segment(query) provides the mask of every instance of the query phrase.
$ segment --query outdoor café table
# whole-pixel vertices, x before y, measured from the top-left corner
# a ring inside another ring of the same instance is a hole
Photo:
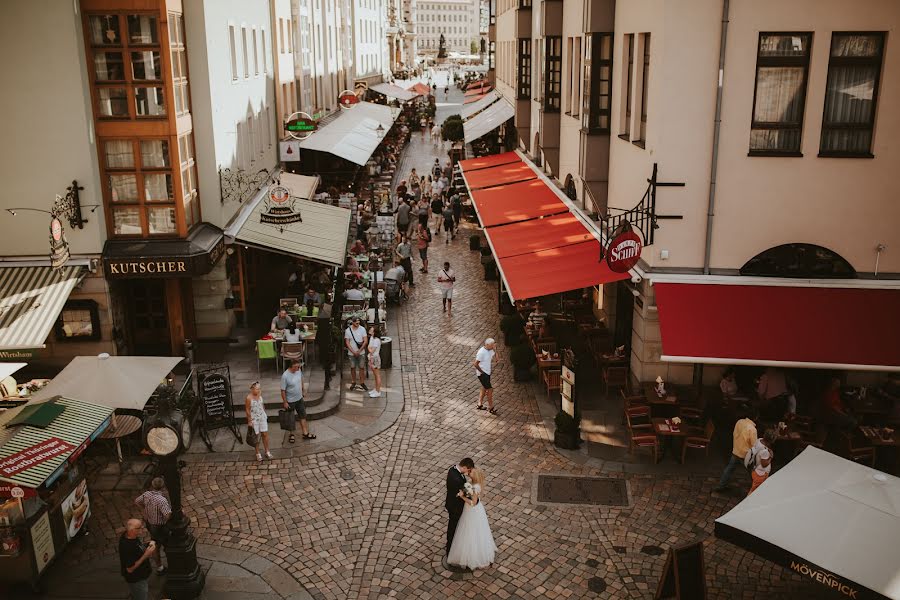
[[[102,439],[114,439],[119,463],[124,462],[123,456],[121,448],[120,439],[133,433],[141,427],[142,423],[140,417],[129,415],[121,415],[113,414],[110,424],[98,437]]]
[[[560,369],[561,365],[561,358],[557,355],[544,357],[539,354],[537,357],[538,379],[542,382],[543,375],[543,371],[547,369]]]
[[[702,433],[695,428],[687,426],[683,422],[677,426],[671,423],[671,419],[665,418],[650,418],[655,434],[662,437],[664,441],[661,445],[661,457],[665,455],[667,446],[673,446],[673,440],[678,439],[680,445],[685,437]],[[672,450],[677,460],[680,454],[680,448],[677,449],[673,447]]]
[[[671,389],[667,391],[665,396],[661,397],[657,394],[654,383],[644,383],[642,387],[646,401],[651,406],[651,416],[658,418],[669,418],[679,415],[678,397]]]

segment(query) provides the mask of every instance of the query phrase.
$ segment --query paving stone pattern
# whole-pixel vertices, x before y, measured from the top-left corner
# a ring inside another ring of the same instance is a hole
[[[429,275],[416,274],[417,286],[398,313],[400,361],[391,376],[402,379],[405,409],[395,423],[382,433],[354,445],[319,454],[287,458],[256,464],[247,453],[222,462],[190,463],[185,472],[186,498],[198,538],[205,547],[245,552],[260,560],[244,562],[241,568],[258,573],[271,563],[296,580],[316,600],[396,598],[497,598],[501,599],[576,598],[652,598],[666,557],[646,551],[704,538],[710,598],[820,598],[822,592],[782,569],[712,537],[714,518],[727,511],[737,499],[710,495],[716,477],[710,474],[606,472],[570,461],[554,449],[531,385],[514,383],[506,349],[499,343],[493,374],[498,416],[474,409],[479,386],[472,368],[474,353],[485,336],[499,337],[496,282],[484,282],[478,253],[468,251],[469,229],[449,245],[435,235]],[[484,501],[499,551],[494,567],[472,573],[451,573],[440,567],[447,519],[443,506],[446,469],[467,455],[487,472]],[[631,503],[629,507],[554,505],[532,503],[533,478],[539,473],[627,478]],[[115,526],[134,513],[131,493],[109,492],[94,497],[94,533],[80,545],[79,562],[115,553]],[[442,313],[436,274],[444,259],[449,260],[458,274],[452,319]],[[412,166],[426,173],[436,151],[428,139],[415,134],[403,162],[404,173]],[[459,105],[441,105],[439,119],[458,111]],[[264,580],[273,588],[289,584],[275,577]],[[462,95],[454,90],[450,101],[459,103]]]

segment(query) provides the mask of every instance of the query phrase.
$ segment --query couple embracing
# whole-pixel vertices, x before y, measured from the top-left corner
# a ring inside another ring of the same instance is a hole
[[[476,468],[471,458],[464,458],[459,464],[450,468],[447,475],[447,492],[445,507],[449,514],[446,546],[445,550],[448,564],[473,569],[488,567],[494,562],[496,547],[483,504],[480,500],[485,478],[484,471]]]

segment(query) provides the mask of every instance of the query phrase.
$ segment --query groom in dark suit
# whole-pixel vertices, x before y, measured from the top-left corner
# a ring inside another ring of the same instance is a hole
[[[459,464],[452,467],[448,470],[446,483],[447,489],[447,494],[445,503],[445,507],[448,512],[449,518],[447,532],[447,538],[445,550],[445,555],[449,553],[457,526],[465,505],[464,501],[457,494],[464,489],[466,481],[465,477],[475,466],[472,458],[464,458]]]

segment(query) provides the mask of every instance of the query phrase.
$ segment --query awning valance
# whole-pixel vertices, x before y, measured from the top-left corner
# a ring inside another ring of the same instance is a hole
[[[467,120],[477,113],[485,109],[503,97],[497,92],[495,91],[485,95],[477,101],[465,105],[461,108],[459,113],[463,120]]]
[[[601,258],[600,234],[589,227],[561,191],[540,176],[537,169],[518,152],[462,161],[461,170],[478,216],[485,228],[485,233],[510,298],[514,300],[544,296],[629,278],[629,273],[613,273]]]
[[[113,409],[89,402],[67,398],[58,397],[50,400],[64,409],[46,428],[27,425],[15,426],[14,430],[0,447],[0,480],[33,489],[51,483],[62,474],[70,460],[75,458],[108,426]],[[47,448],[41,447],[48,444]]]
[[[293,255],[329,265],[340,266],[344,261],[351,216],[349,210],[305,199],[294,194],[313,194],[319,178],[294,175],[287,177],[282,173],[282,184],[291,189],[290,212],[285,214],[283,206],[280,213],[273,213],[269,194],[262,194],[243,209],[236,219],[225,229],[226,238],[230,241],[238,240],[242,243],[281,253]]]
[[[467,97],[486,94],[492,90],[492,86],[486,84],[485,85],[472,88],[467,90],[464,95]]]
[[[358,102],[353,108],[344,110],[335,118],[300,143],[301,149],[327,152],[363,167],[382,141],[384,134],[389,130],[400,113],[400,109],[367,102]],[[377,129],[380,124],[383,130],[380,135]]]
[[[66,301],[74,288],[83,276],[84,268],[65,266],[57,271],[48,266],[22,267],[4,267],[0,268],[0,350],[14,350],[42,348]]]
[[[409,91],[395,85],[386,83],[380,83],[369,87],[369,89],[376,92],[384,95],[387,97],[399,100],[405,102],[416,98],[419,94],[415,92]]]
[[[715,537],[732,543],[784,567],[812,585],[823,586],[821,597],[900,600],[900,555],[895,551],[900,534],[900,479],[813,447],[807,447],[800,455],[771,476],[757,489],[715,522]]]
[[[886,289],[777,285],[774,279],[772,285],[736,285],[685,283],[654,283],[660,323],[663,360],[675,362],[765,365],[900,372],[900,309],[900,289]]]
[[[509,102],[501,98],[467,120],[463,122],[465,141],[468,143],[475,141],[501,125],[515,115],[515,110]]]

